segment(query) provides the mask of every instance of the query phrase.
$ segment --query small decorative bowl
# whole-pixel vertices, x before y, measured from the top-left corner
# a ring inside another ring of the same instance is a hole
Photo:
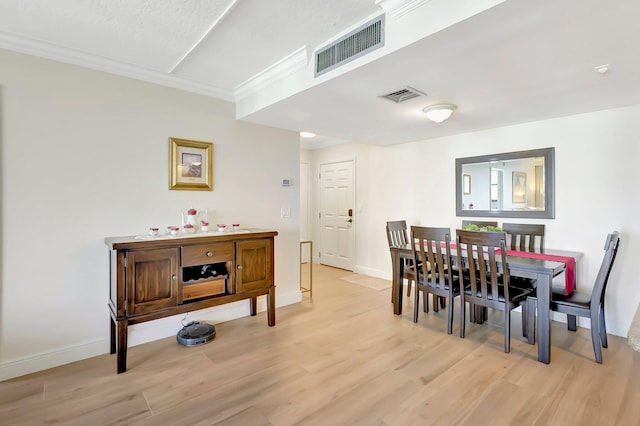
[[[238,230],[240,228],[240,224],[232,224],[233,231],[234,230]]]
[[[185,225],[183,229],[184,231],[184,233],[193,233],[195,232],[195,228],[191,225],[187,224],[188,225]]]
[[[159,233],[159,228],[155,227],[151,227],[150,229],[149,227],[149,235],[152,236],[157,236]]]
[[[177,235],[179,232],[180,228],[175,226],[170,226],[168,227],[170,235]]]
[[[224,232],[226,229],[226,225],[224,224],[218,224],[217,227],[218,228],[218,232]]]
[[[209,231],[209,226],[207,225],[202,225],[200,228],[201,232],[205,233]]]

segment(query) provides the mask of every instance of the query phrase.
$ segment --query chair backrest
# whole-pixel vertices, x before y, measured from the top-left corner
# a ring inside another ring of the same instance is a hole
[[[447,285],[449,289],[452,289],[451,264],[451,233],[450,228],[442,228],[411,226],[411,238],[415,246],[415,264],[420,265],[418,275],[419,280],[432,286],[443,288]]]
[[[404,246],[409,243],[409,240],[407,226],[405,219],[400,221],[388,221],[386,225],[387,236],[389,247],[395,247]]]
[[[468,225],[472,224],[481,227],[491,226],[495,227],[499,226],[497,221],[481,221],[463,220],[462,223],[462,228],[463,228]]]
[[[593,287],[591,298],[591,309],[597,309],[600,305],[604,303],[605,292],[609,277],[618,249],[620,240],[618,231],[613,231],[613,233],[608,235],[604,245],[605,253],[600,268]]]
[[[529,224],[507,223],[503,223],[502,228],[507,236],[507,246],[512,250],[527,251],[531,252],[536,251],[544,251],[545,224]]]
[[[498,303],[499,286],[504,286],[503,292],[505,300],[509,300],[509,274],[506,259],[506,236],[504,232],[490,232],[466,231],[459,229],[456,233],[456,246],[458,262],[458,269],[462,282],[471,287],[471,295],[464,298],[477,299],[482,299]],[[502,271],[499,271],[497,265],[499,261],[502,266]]]

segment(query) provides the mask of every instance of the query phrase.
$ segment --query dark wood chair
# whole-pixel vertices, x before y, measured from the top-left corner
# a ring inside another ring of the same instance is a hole
[[[507,237],[507,247],[512,250],[535,252],[544,252],[545,224],[530,224],[508,223],[503,223],[502,228]],[[512,285],[519,288],[532,289],[536,289],[536,279],[522,278],[519,277],[512,280]],[[523,330],[523,336],[527,338],[526,330]]]
[[[607,236],[604,248],[605,252],[599,271],[592,289],[591,293],[576,291],[567,296],[553,292],[550,307],[552,311],[566,314],[568,329],[572,331],[577,331],[577,316],[589,318],[591,325],[591,336],[596,362],[602,364],[602,347],[607,348],[608,344],[605,319],[605,293],[608,281],[618,249],[620,240],[618,231],[615,231]],[[529,296],[527,302],[528,320],[527,318],[529,343],[535,343],[535,316],[536,300],[534,296]]]
[[[471,224],[476,225],[480,227],[492,226],[497,227],[499,222],[495,221],[481,221],[463,220],[462,223],[462,228]]]
[[[531,252],[538,251],[544,251],[545,225],[543,224],[530,224],[508,223],[503,223],[502,228],[507,236],[507,247],[512,250],[527,251]]]
[[[429,312],[428,293],[433,294],[434,311],[438,311],[438,299],[448,301],[448,323],[447,330],[448,334],[452,334],[454,310],[453,300],[460,294],[460,288],[457,277],[452,274],[451,253],[451,232],[449,228],[438,228],[411,226],[411,239],[415,246],[415,264],[420,266],[417,268],[416,291],[414,298],[414,322],[418,322],[419,300],[420,290],[423,294],[424,312]]]
[[[499,232],[464,231],[460,229],[456,231],[457,236],[456,243],[458,271],[464,288],[461,292],[461,317],[460,336],[465,337],[465,303],[469,302],[471,306],[493,308],[504,312],[504,349],[507,354],[510,350],[510,337],[511,311],[519,306],[523,305],[523,311],[526,311],[526,297],[531,294],[531,290],[517,288],[511,286],[508,265],[506,261],[506,234]],[[527,329],[527,314],[523,312],[523,330]],[[498,263],[502,266],[499,270]],[[500,249],[499,253],[495,252]]]
[[[469,225],[475,225],[481,228],[489,226],[498,227],[498,221],[484,221],[466,220],[462,220],[462,229]],[[482,323],[483,321],[487,319],[488,313],[486,308],[483,308],[480,316],[476,317],[475,313],[475,309],[472,308],[470,318],[472,322]]]
[[[404,246],[409,244],[408,228],[405,220],[399,221],[388,221],[386,224],[386,229],[389,248],[393,247]],[[411,292],[412,282],[415,282],[416,276],[416,271],[414,265],[414,261],[411,259],[401,259],[404,263],[404,273],[403,278],[408,280],[407,291],[407,296],[410,296]]]

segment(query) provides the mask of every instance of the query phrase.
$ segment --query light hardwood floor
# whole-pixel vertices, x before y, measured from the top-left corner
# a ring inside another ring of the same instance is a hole
[[[536,362],[537,347],[528,345],[520,336],[520,314],[513,313],[511,354],[504,354],[500,315],[490,315],[488,324],[467,326],[467,337],[460,340],[456,323],[453,335],[446,335],[445,311],[420,315],[418,324],[412,323],[412,298],[407,298],[403,316],[393,316],[389,289],[378,291],[340,280],[350,272],[314,265],[313,301],[306,294],[302,303],[277,309],[277,327],[267,327],[265,313],[216,325],[217,338],[204,346],[180,347],[173,337],[129,348],[128,371],[117,376],[115,357],[108,354],[0,383],[0,425],[53,423],[87,425],[117,424],[154,425],[418,425],[483,424],[588,425],[640,425],[640,353],[632,351],[624,338],[611,336],[602,366],[594,362],[588,329],[569,333],[563,323],[553,323],[551,365]],[[105,307],[105,328],[108,316]]]

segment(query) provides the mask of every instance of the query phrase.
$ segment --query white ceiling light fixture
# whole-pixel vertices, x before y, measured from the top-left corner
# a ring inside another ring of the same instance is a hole
[[[316,134],[311,132],[302,131],[301,133],[300,131],[300,136],[304,138],[312,138],[316,136]]]
[[[438,104],[430,106],[424,108],[423,111],[426,115],[428,119],[437,123],[441,123],[449,118],[452,114],[456,106],[452,104]]]

